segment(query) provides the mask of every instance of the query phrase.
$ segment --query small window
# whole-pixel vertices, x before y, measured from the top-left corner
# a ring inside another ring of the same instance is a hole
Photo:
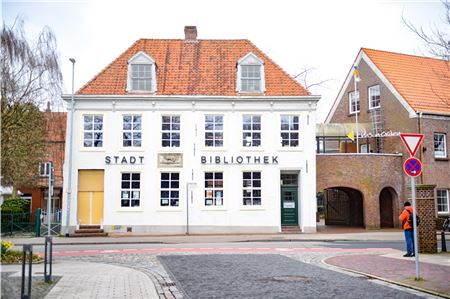
[[[435,158],[447,158],[447,151],[446,138],[446,134],[444,133],[434,133],[434,154]]]
[[[265,91],[264,66],[264,61],[257,57],[254,53],[250,52],[239,60],[237,66],[237,91],[244,93],[261,93]]]
[[[180,147],[180,116],[162,116],[162,147]]]
[[[83,143],[84,147],[103,147],[103,115],[83,115],[84,122],[84,126]]]
[[[447,189],[437,189],[437,207],[438,213],[449,213],[449,190]]]
[[[257,147],[261,146],[261,116],[251,115],[244,115],[243,118],[243,146],[246,147]]]
[[[281,116],[281,143],[282,147],[297,147],[299,144],[299,116],[293,115],[285,115]]]
[[[241,66],[241,91],[246,92],[260,92],[261,90],[261,66],[259,65],[245,65]]]
[[[224,193],[223,192],[224,188],[223,181],[223,172],[206,172],[205,175],[205,206],[223,206]]]
[[[166,172],[161,174],[161,180],[160,185],[161,183],[160,196],[160,206],[179,206],[179,192],[180,194],[179,188],[180,182],[179,177],[179,173],[174,173]]]
[[[224,138],[223,126],[224,124],[222,115],[205,115],[205,146],[210,147],[223,147],[223,136]]]
[[[136,53],[132,58],[128,60],[128,76],[127,91],[134,92],[156,92],[156,64],[154,60],[144,52],[140,51],[141,52]]]
[[[140,188],[140,173],[136,173],[130,172],[132,173],[122,173],[121,178],[121,207],[140,207],[140,199],[141,195]]]
[[[141,147],[142,141],[142,115],[123,115],[123,147]]]
[[[39,165],[39,176],[42,177],[48,177],[50,173],[50,162],[40,162]]]
[[[381,107],[380,106],[380,86],[378,85],[374,85],[376,86],[369,87],[368,93],[369,95],[369,109],[373,109]]]
[[[261,206],[261,172],[243,172],[243,205],[250,206]]]
[[[356,114],[354,113],[360,112],[360,106],[359,95],[359,91],[356,91],[356,96],[354,91],[349,93],[349,114]]]

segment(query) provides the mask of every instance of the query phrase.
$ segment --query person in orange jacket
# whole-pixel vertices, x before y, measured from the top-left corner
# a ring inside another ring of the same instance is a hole
[[[405,255],[402,256],[406,257],[411,257],[415,256],[414,251],[414,235],[413,228],[410,224],[409,221],[412,216],[413,210],[413,209],[410,202],[406,201],[404,204],[404,209],[401,214],[400,213],[399,219],[402,223],[403,228],[404,232],[406,245],[406,249],[407,251]]]

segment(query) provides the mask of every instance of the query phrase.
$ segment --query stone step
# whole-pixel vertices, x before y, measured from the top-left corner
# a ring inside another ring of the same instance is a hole
[[[101,229],[101,226],[99,225],[81,225],[80,224],[79,229]]]
[[[281,231],[283,233],[293,234],[297,233],[301,233],[301,231],[299,227],[297,226],[282,226]]]
[[[75,229],[75,233],[102,233],[105,231],[102,229],[86,229],[85,228],[76,230]]]
[[[104,232],[102,233],[78,233],[70,234],[69,237],[104,237],[108,236],[108,233]]]

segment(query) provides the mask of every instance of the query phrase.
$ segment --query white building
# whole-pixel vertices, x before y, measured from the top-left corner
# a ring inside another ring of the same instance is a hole
[[[73,232],[81,224],[101,224],[106,232],[124,232],[160,234],[243,233],[279,233],[283,226],[297,226],[304,232],[316,232],[315,164],[315,119],[318,96],[312,96],[263,53],[247,40],[197,40],[195,27],[185,27],[185,40],[139,40],[77,92],[74,98],[73,120],[68,116],[68,132],[73,122],[73,141],[67,133],[66,147],[72,146],[71,182],[68,175],[70,150],[66,148],[63,231]],[[70,106],[71,96],[66,94],[64,98]],[[68,202],[69,184],[72,192]]]

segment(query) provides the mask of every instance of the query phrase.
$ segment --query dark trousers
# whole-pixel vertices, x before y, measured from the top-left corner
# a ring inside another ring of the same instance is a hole
[[[407,254],[411,255],[414,254],[414,231],[412,230],[406,230],[404,231],[406,246]]]

